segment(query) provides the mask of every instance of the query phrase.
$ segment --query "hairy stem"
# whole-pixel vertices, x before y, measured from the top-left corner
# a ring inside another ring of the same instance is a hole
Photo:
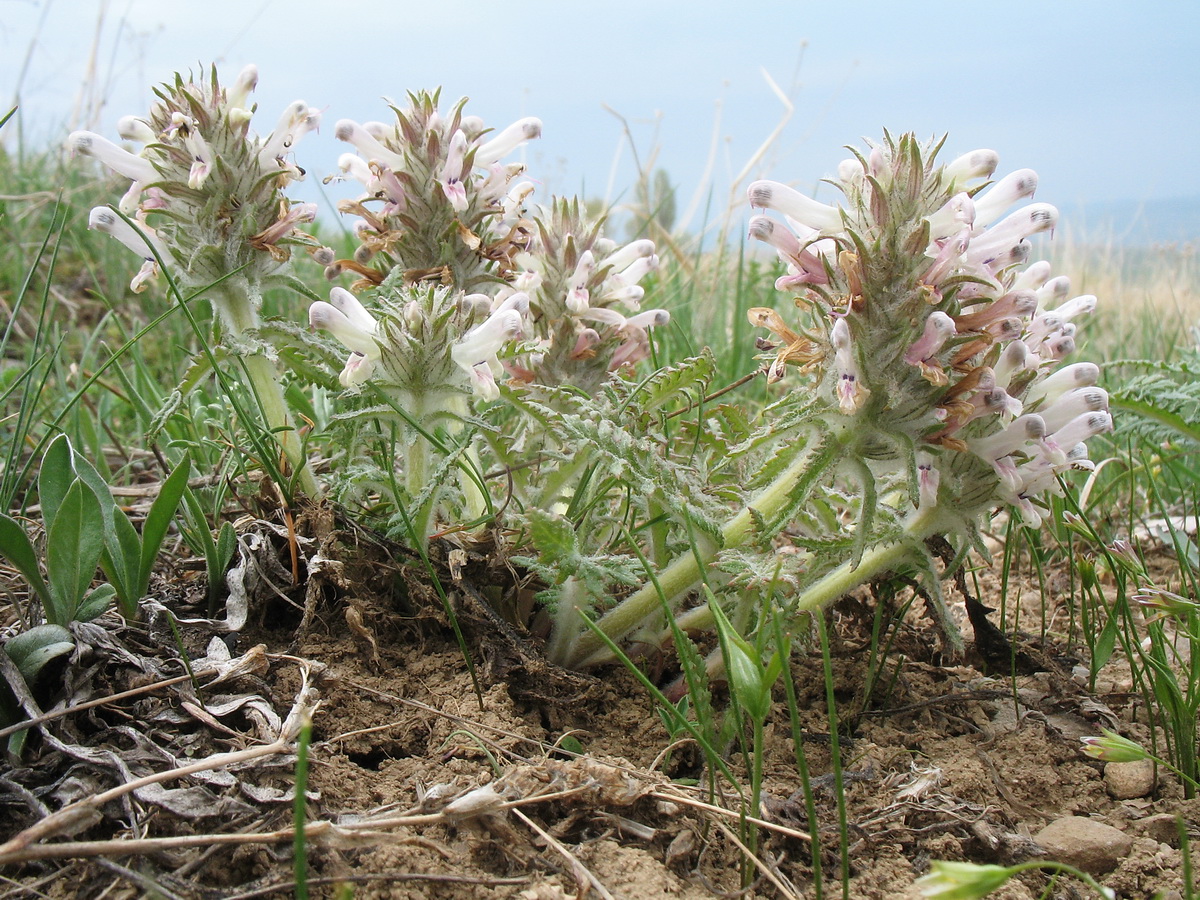
[[[613,641],[619,641],[660,610],[664,599],[673,609],[688,591],[694,588],[701,578],[701,567],[709,564],[720,548],[707,546],[677,558],[658,574],[656,583],[648,582],[598,620],[596,626]],[[756,515],[770,519],[783,510],[795,488],[804,480],[811,482],[836,459],[836,450],[826,441],[812,441],[774,481],[755,496],[747,506],[731,518],[721,529],[722,546],[728,548],[741,546],[753,532]],[[585,667],[610,661],[612,656],[599,637],[590,630],[577,636],[570,650],[568,665]]]
[[[298,484],[302,491],[312,497],[320,496],[320,489],[303,453],[299,436],[292,425],[276,365],[259,351],[243,356],[241,360],[249,380],[249,385],[256,399],[266,426],[282,449],[294,471],[298,472]],[[214,296],[212,302],[223,321],[235,337],[241,338],[249,331],[259,326],[258,303],[258,287],[242,281],[243,291],[237,292],[231,287]]]

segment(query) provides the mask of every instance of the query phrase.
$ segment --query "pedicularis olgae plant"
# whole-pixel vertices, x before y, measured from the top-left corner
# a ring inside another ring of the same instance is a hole
[[[268,347],[258,337],[263,291],[268,284],[287,280],[292,247],[301,246],[319,258],[332,260],[332,253],[295,227],[316,217],[316,204],[290,204],[282,191],[305,173],[291,158],[295,143],[319,124],[320,113],[300,99],[289,105],[266,138],[250,130],[255,108],[248,100],[258,81],[257,68],[248,65],[228,89],[219,83],[214,68],[207,79],[191,80],[181,76],[156,91],[157,99],[146,116],[125,116],[116,129],[123,139],[144,145],[139,153],[131,153],[96,133],[72,132],[67,143],[71,152],[92,156],[132,183],[115,208],[98,207],[90,212],[89,227],[108,233],[144,260],[130,287],[140,293],[164,264],[185,288],[204,292],[216,315],[219,336],[227,351],[240,359],[268,429],[274,430],[305,491],[316,493],[316,484],[302,455]]]
[[[610,660],[613,646],[654,649],[682,631],[711,629],[717,619],[744,633],[768,633],[759,624],[812,611],[871,579],[895,571],[921,579],[952,644],[957,636],[940,607],[940,572],[926,541],[942,535],[963,555],[982,547],[979,530],[998,507],[1012,507],[1032,527],[1040,523],[1064,470],[1089,467],[1085,440],[1112,426],[1096,365],[1067,362],[1075,349],[1075,320],[1095,307],[1095,297],[1075,297],[1045,262],[1029,262],[1032,236],[1055,228],[1057,210],[1031,202],[1036,174],[1025,169],[992,181],[997,155],[979,150],[939,166],[939,145],[891,135],[838,167],[838,205],[821,204],[778,182],[750,185],[750,236],[775,248],[787,271],[778,279],[779,307],[749,310],[774,400],[750,409],[713,384],[717,365],[707,351],[651,369],[653,329],[670,325],[670,314],[652,303],[660,261],[652,241],[614,242],[577,199],[551,198],[540,206],[513,153],[542,132],[532,117],[494,131],[459,102],[444,110],[436,93],[413,93],[388,122],[337,121],[334,135],[352,147],[337,163],[363,190],[340,210],[355,217],[356,250],[342,260],[294,228],[316,212],[279,194],[301,172],[289,156],[297,138],[316,125],[316,113],[298,101],[265,140],[251,136],[246,97],[255,77],[249,69],[231,89],[177,79],[146,119],[124,120],[120,131],[146,145],[136,157],[93,135],[73,134],[71,146],[99,157],[135,183],[117,209],[96,210],[92,219],[147,259],[133,289],[164,264],[188,284],[208,286],[228,340],[254,338],[261,284],[284,273],[290,245],[306,246],[337,287],[309,308],[309,322],[350,351],[336,381],[318,368],[338,355],[327,339],[278,324],[272,334],[315,359],[314,391],[343,388],[327,433],[313,439],[332,461],[332,495],[416,543],[450,529],[485,537],[542,583],[549,657],[567,666],[589,666]],[[275,375],[268,349],[255,337],[251,381],[264,393]],[[288,413],[262,402],[273,428],[287,436]],[[296,441],[282,440],[294,468],[308,472]]]

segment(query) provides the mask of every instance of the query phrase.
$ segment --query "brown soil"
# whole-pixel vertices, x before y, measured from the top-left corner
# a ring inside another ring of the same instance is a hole
[[[408,559],[382,557],[324,523],[300,549],[314,575],[289,588],[291,556],[279,529],[260,529],[259,580],[249,593],[248,620],[231,652],[258,664],[196,695],[186,683],[55,719],[31,740],[21,764],[0,767],[0,839],[9,839],[49,811],[147,773],[271,741],[309,672],[321,698],[313,720],[307,818],[323,824],[308,841],[311,894],[319,897],[549,900],[568,897],[677,898],[815,896],[811,846],[797,835],[810,827],[782,689],[765,736],[764,792],[757,869],[736,845],[740,821],[697,804],[739,809],[736,787],[710,773],[694,742],[672,744],[649,693],[626,670],[609,669],[582,676],[553,669],[537,658],[536,643],[481,610],[469,576],[487,571],[485,556],[470,552],[467,576],[445,580],[467,633],[479,694],[437,600]],[[1106,792],[1102,765],[1081,755],[1079,738],[1110,726],[1141,740],[1148,735],[1118,664],[1102,673],[1102,695],[1085,691],[1065,647],[1027,642],[1025,675],[985,674],[975,654],[947,661],[933,627],[915,610],[902,622],[877,686],[865,697],[872,613],[865,592],[832,611],[834,689],[841,729],[850,897],[917,897],[913,883],[935,858],[1009,864],[1038,857],[1037,831],[1066,814],[1096,818],[1135,838],[1131,851],[1101,880],[1126,898],[1182,890],[1182,855],[1164,814],[1180,815],[1196,831],[1200,809],[1165,772],[1150,796],[1118,802]],[[218,844],[212,835],[263,834],[291,827],[295,755],[286,754],[136,792],[41,843],[195,836],[195,847],[150,846],[131,855],[30,859],[3,868],[11,897],[294,897],[291,842]],[[161,614],[126,630],[83,627],[70,671],[41,702],[74,704],[178,674],[173,638]],[[807,761],[812,776],[827,897],[841,896],[838,814],[820,653],[798,644],[791,659]],[[1087,897],[1081,885],[1035,873],[1010,881],[995,898]],[[179,578],[163,603],[183,618],[202,615],[203,584]],[[195,666],[221,663],[212,628],[194,624],[183,631]],[[743,786],[749,781],[736,745],[724,758]],[[653,673],[663,685],[675,676],[668,658]]]

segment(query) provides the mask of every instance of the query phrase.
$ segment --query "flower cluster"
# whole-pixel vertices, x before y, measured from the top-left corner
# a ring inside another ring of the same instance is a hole
[[[571,384],[593,394],[611,372],[644,359],[649,355],[648,328],[667,324],[670,315],[665,309],[641,309],[645,289],[638,283],[660,266],[653,241],[638,239],[620,247],[600,233],[600,222],[588,222],[577,201],[557,200],[537,220],[537,234],[529,250],[514,257],[518,270],[513,277],[513,287],[529,294],[531,311],[532,351],[507,367],[520,380],[551,384]]]
[[[495,379],[502,369],[498,354],[509,343],[524,336],[529,304],[526,294],[510,293],[497,303],[484,294],[457,295],[439,285],[414,290],[403,307],[382,303],[382,322],[370,313],[351,292],[336,286],[330,290],[330,302],[318,301],[310,305],[310,325],[332,333],[351,353],[339,378],[344,387],[354,387],[373,377],[414,394],[427,394],[434,390],[453,392],[456,383],[468,384],[484,399],[496,399],[499,395]]]
[[[158,91],[158,99],[146,117],[126,116],[117,125],[121,138],[144,145],[135,155],[97,134],[78,130],[67,138],[70,151],[94,157],[132,183],[118,205],[121,215],[104,206],[91,211],[89,226],[113,235],[145,261],[131,286],[140,292],[157,272],[159,259],[170,264],[188,283],[199,286],[214,283],[238,270],[243,281],[254,286],[277,272],[290,255],[290,245],[301,244],[325,261],[333,256],[295,226],[315,219],[315,203],[290,204],[282,190],[305,173],[290,157],[296,142],[319,125],[320,113],[301,100],[290,103],[265,139],[250,131],[254,109],[248,99],[257,82],[257,68],[248,65],[229,88],[221,87],[214,68],[207,80],[186,80],[181,75]],[[229,323],[240,332],[246,323]],[[249,303],[256,303],[256,292],[251,290]]]
[[[774,310],[752,309],[751,323],[769,328],[779,342],[759,341],[770,353],[769,378],[779,380],[789,364],[820,374],[830,413],[863,430],[862,455],[884,459],[903,455],[900,448],[920,448],[908,461],[917,471],[915,505],[935,503],[978,511],[998,502],[1015,505],[1029,525],[1040,523],[1039,495],[1057,490],[1056,475],[1070,467],[1089,467],[1085,441],[1111,427],[1107,393],[1095,386],[1100,370],[1091,363],[1061,364],[1075,349],[1076,320],[1096,308],[1093,295],[1071,297],[1069,280],[1053,276],[1048,262],[1028,263],[1034,235],[1054,229],[1059,213],[1047,203],[1031,203],[1004,214],[1036,191],[1037,175],[1027,168],[988,184],[999,160],[992,150],[975,150],[940,168],[913,137],[889,138],[881,145],[842,163],[835,184],[846,197],[842,206],[824,205],[778,182],[757,181],[748,188],[751,205],[781,214],[785,221],[758,214],[750,221],[750,235],[774,248],[788,269],[775,286],[798,294],[796,304],[807,312],[809,327],[797,334]]]
[[[505,156],[542,131],[539,119],[522,119],[493,136],[476,117],[463,115],[463,100],[444,116],[437,108],[437,94],[418,93],[392,126],[343,120],[336,124],[337,137],[354,145],[362,155],[343,154],[339,164],[343,172],[362,183],[366,193],[339,206],[359,218],[354,228],[361,244],[352,259],[339,259],[325,269],[329,279],[348,271],[359,276],[353,288],[370,289],[384,316],[394,323],[387,335],[350,293],[335,287],[329,303],[318,302],[311,307],[310,323],[333,333],[352,352],[340,380],[349,388],[381,373],[376,364],[388,359],[386,384],[431,386],[433,377],[445,377],[448,387],[471,385],[476,395],[488,400],[498,397],[497,377],[506,369],[515,380],[574,385],[593,393],[611,371],[649,355],[648,327],[668,322],[665,310],[639,311],[644,289],[637,283],[659,265],[653,242],[643,239],[619,248],[582,215],[577,201],[559,201],[540,214],[526,208],[534,185],[516,180],[524,166],[503,163]],[[427,281],[450,288],[434,308],[413,300],[431,295],[411,287]],[[502,363],[499,352],[518,337],[530,340]],[[439,323],[437,339],[415,315],[419,307],[429,322]]]
[[[352,259],[337,260],[326,271],[331,281],[344,271],[356,273],[366,285],[380,285],[393,270],[402,270],[408,283],[430,279],[468,291],[502,279],[511,269],[511,256],[526,246],[531,225],[524,217],[524,201],[534,187],[528,182],[511,183],[525,170],[520,163],[503,163],[503,159],[526,142],[541,135],[541,122],[535,118],[523,118],[494,135],[477,116],[463,116],[464,97],[445,115],[438,110],[438,93],[412,93],[408,110],[395,109],[396,123],[337,121],[334,135],[359,151],[340,156],[341,177],[359,181],[366,191],[357,199],[340,202],[340,211],[360,217],[354,229],[361,244]]]

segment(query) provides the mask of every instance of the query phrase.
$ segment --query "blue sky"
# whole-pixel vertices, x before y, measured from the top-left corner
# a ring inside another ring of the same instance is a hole
[[[471,97],[469,109],[497,128],[525,114],[542,117],[545,136],[526,151],[531,175],[549,190],[616,197],[633,179],[633,158],[613,109],[628,121],[643,160],[657,143],[657,160],[679,187],[681,207],[711,183],[720,199],[785,111],[763,73],[769,75],[795,106],[791,118],[751,174],[811,188],[846,155],[841,146],[890,130],[929,136],[949,132],[948,153],[990,146],[1001,153],[1001,171],[1031,166],[1041,174],[1040,199],[1064,205],[1200,196],[1200,2],[941,2],[746,2],[737,15],[731,2],[547,2],[319,2],[307,0],[109,0],[0,0],[0,102],[7,103],[19,89],[26,144],[46,146],[66,134],[84,82],[101,10],[106,11],[96,44],[95,93],[107,100],[92,127],[112,137],[118,117],[147,110],[151,87],[178,69],[216,61],[230,79],[248,61],[260,66],[258,127],[266,132],[285,103],[299,97],[326,111],[324,134],[299,146],[297,160],[318,176],[330,172],[344,147],[330,137],[334,120],[388,118],[381,96],[403,97],[405,90],[442,85],[445,98]],[[720,120],[712,181],[704,176],[719,106]]]

